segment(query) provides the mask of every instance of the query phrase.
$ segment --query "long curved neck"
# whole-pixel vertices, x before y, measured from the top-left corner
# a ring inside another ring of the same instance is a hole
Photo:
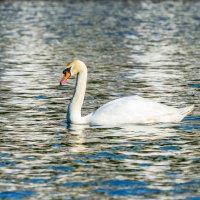
[[[78,73],[77,78],[75,90],[73,97],[69,105],[67,113],[67,118],[68,122],[78,124],[80,123],[81,124],[83,123],[83,119],[81,116],[81,110],[83,103],[86,89],[87,79],[87,70],[86,66]]]

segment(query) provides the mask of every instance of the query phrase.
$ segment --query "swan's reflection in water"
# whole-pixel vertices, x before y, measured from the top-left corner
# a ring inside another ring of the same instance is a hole
[[[84,144],[85,144],[86,140],[86,135],[84,134],[84,130],[90,126],[82,125],[68,125],[67,127],[68,131],[65,140],[66,138],[67,143],[70,144],[69,149],[68,148],[69,153],[78,153],[85,152],[87,148],[86,147]]]
[[[69,152],[77,152],[75,153],[82,152],[87,153],[88,148],[87,147],[88,144],[97,143],[102,143],[102,146],[106,145],[110,146],[115,145],[128,145],[132,142],[137,141],[146,143],[146,141],[150,142],[156,140],[160,140],[165,139],[171,137],[175,137],[177,133],[173,128],[176,124],[166,125],[161,124],[153,125],[125,125],[117,127],[99,126],[95,126],[91,127],[88,125],[78,125],[72,124],[67,126],[67,134],[65,135],[67,143],[70,143]]]

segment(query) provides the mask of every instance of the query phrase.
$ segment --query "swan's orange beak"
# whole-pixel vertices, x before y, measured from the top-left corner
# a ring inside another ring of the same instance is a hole
[[[60,81],[60,85],[63,85],[66,80],[70,77],[70,71],[66,70],[61,80]]]

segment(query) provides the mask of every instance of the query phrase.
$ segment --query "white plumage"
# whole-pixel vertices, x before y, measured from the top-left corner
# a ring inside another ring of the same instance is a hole
[[[67,119],[68,123],[79,124],[99,125],[108,126],[116,126],[122,124],[131,124],[135,123],[139,124],[152,123],[160,123],[179,122],[188,114],[193,110],[193,105],[185,108],[179,109],[161,104],[149,99],[146,99],[136,95],[120,98],[107,103],[99,108],[94,112],[84,117],[81,116],[81,109],[83,102],[86,88],[87,76],[87,67],[83,62],[78,60],[74,60],[68,64],[68,67],[63,71],[64,75],[60,83],[62,85],[67,78],[72,75],[77,74],[77,80],[75,92],[73,97],[68,107],[67,114]]]

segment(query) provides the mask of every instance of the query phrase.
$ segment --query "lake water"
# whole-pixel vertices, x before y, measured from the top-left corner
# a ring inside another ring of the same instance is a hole
[[[59,1],[37,1],[33,2],[25,1],[0,1],[0,87],[1,91],[0,102],[0,199],[66,199],[84,200],[105,199],[174,199],[195,200],[200,199],[200,65],[200,1],[194,1],[130,1],[125,1]],[[132,125],[110,128],[102,128],[74,126],[68,127],[65,122],[66,108],[73,93],[75,79],[71,79],[62,87],[58,86],[65,64],[74,58],[82,59],[87,65],[89,73],[87,91],[83,111],[84,115],[95,110],[101,105],[111,100],[124,96],[136,94],[176,107],[195,105],[194,112],[180,123],[174,124],[146,125]]]

